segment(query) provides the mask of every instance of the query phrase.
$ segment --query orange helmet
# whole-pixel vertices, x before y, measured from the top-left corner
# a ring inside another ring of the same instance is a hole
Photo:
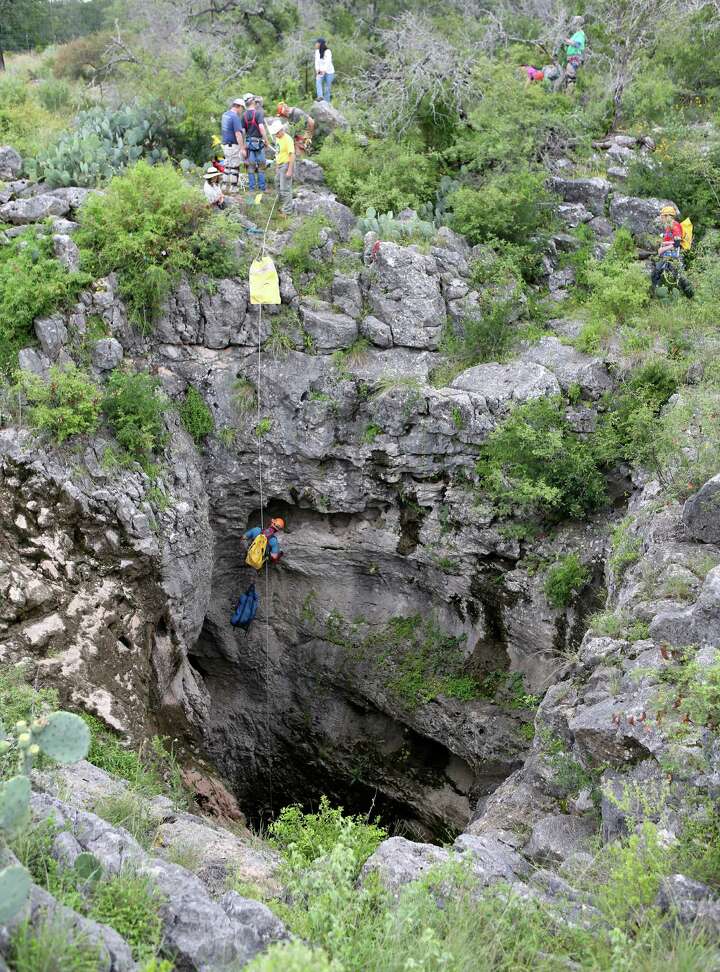
[[[287,104],[283,102],[279,102],[277,108],[277,114],[284,117],[288,113],[289,109]]]
[[[284,530],[285,526],[285,522],[283,518],[280,517],[276,518],[271,518],[271,526],[279,530]]]

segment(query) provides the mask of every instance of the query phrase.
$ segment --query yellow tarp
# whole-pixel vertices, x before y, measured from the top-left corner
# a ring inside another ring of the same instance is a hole
[[[279,288],[279,278],[274,264],[270,256],[255,260],[251,265],[249,274],[250,300],[252,305],[265,304],[280,304],[281,300]]]

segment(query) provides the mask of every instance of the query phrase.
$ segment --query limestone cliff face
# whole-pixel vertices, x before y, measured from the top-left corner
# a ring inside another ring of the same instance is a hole
[[[580,354],[551,337],[526,348],[514,362],[473,366],[444,388],[430,382],[445,321],[459,329],[483,297],[470,281],[470,262],[484,254],[444,228],[428,251],[367,238],[362,255],[345,245],[356,223],[351,213],[319,186],[305,187],[299,191],[298,209],[328,217],[315,257],[338,268],[320,298],[300,297],[287,271],[281,272],[282,307],[251,307],[245,280],[226,280],[200,294],[181,285],[151,337],[130,329],[112,278],[100,283],[63,321],[37,322],[41,351],[23,352],[25,365],[40,371],[72,354],[91,314],[101,315],[115,343],[93,359],[102,375],[107,351],[153,370],[174,399],[195,385],[212,411],[217,432],[199,453],[177,426],[165,460],[169,504],[158,513],[142,473],[109,473],[102,469],[103,441],[86,443],[75,453],[53,450],[10,428],[2,433],[5,588],[4,628],[3,659],[30,657],[48,682],[59,683],[66,697],[132,734],[158,724],[180,731],[211,758],[252,812],[327,793],[348,805],[367,806],[374,795],[386,810],[426,835],[464,827],[476,807],[521,763],[528,745],[527,712],[490,699],[462,700],[439,690],[422,695],[422,678],[519,673],[528,692],[541,694],[552,682],[565,652],[580,643],[594,588],[567,612],[548,608],[536,564],[580,547],[600,582],[608,517],[565,527],[528,545],[508,536],[472,490],[476,450],[513,404],[579,387],[585,404],[568,409],[568,419],[581,431],[593,425],[595,400],[613,384],[603,361]],[[228,624],[236,598],[255,577],[245,565],[240,535],[261,518],[256,426],[258,415],[270,425],[261,449],[265,513],[285,516],[284,562],[258,581],[262,600],[258,619],[247,636]],[[280,253],[288,237],[276,236],[269,246]]]

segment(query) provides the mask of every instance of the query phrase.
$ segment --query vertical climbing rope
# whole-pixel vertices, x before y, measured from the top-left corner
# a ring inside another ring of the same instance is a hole
[[[270,812],[273,812],[272,750],[270,744],[270,667],[269,658],[270,584],[268,559],[264,564],[265,581],[265,737],[268,755],[268,788]],[[264,531],[264,497],[262,455],[262,443],[259,431],[261,419],[262,355],[262,304],[259,304],[258,319],[257,372],[256,394],[257,414],[256,436],[258,447],[258,469],[260,512],[260,528]],[[277,201],[276,195],[267,220],[262,239],[261,256],[265,256],[268,229]]]

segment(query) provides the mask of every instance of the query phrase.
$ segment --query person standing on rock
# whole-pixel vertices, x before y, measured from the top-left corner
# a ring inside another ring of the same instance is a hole
[[[318,38],[315,44],[315,62],[316,82],[317,100],[331,103],[331,95],[332,85],[335,75],[335,71],[331,51],[328,47],[324,38]]]
[[[289,135],[287,122],[280,118],[276,124],[274,133],[277,143],[276,168],[276,181],[281,210],[281,216],[288,218],[293,212],[293,178],[295,162],[295,147],[293,138]]]
[[[226,181],[230,190],[238,186],[240,168],[243,161],[243,154],[242,115],[245,107],[244,102],[241,98],[237,98],[232,101],[230,109],[223,114],[221,124],[221,141],[224,149]]]
[[[576,80],[578,68],[583,64],[585,56],[586,36],[583,29],[585,19],[581,16],[576,16],[571,22],[571,36],[564,39],[566,46],[566,54],[567,58],[565,74],[566,86],[572,89]]]
[[[244,533],[243,539],[250,544],[245,560],[246,564],[260,570],[268,560],[272,563],[278,564],[283,555],[276,533],[285,529],[285,522],[283,518],[271,518],[270,526],[264,529],[258,526],[250,529]]]
[[[265,169],[267,165],[265,151],[269,146],[262,109],[257,106],[255,97],[249,93],[244,96],[246,109],[242,116],[241,125],[244,148],[245,162],[248,173],[248,184],[250,192],[255,191],[256,177],[257,172],[257,187],[260,192],[265,192],[266,188]]]

